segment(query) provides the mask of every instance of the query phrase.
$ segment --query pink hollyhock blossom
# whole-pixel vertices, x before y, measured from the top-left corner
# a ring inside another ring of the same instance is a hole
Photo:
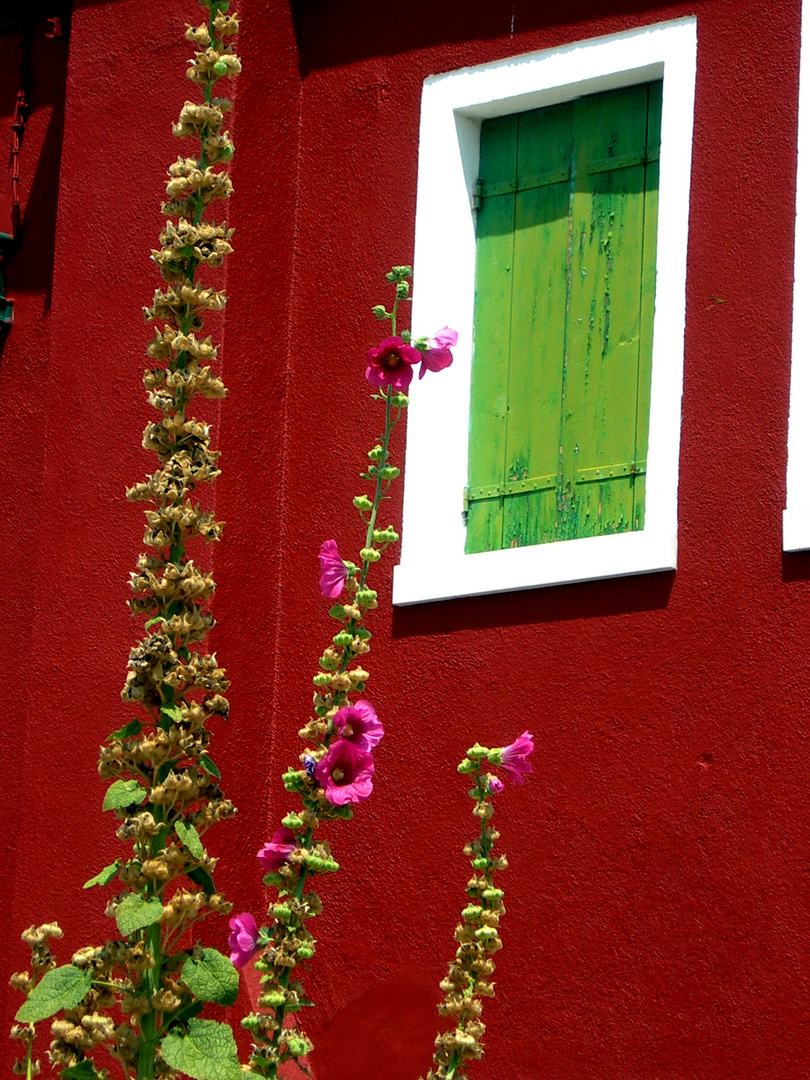
[[[491,794],[499,794],[503,792],[505,784],[498,778],[490,775],[488,783],[489,790]]]
[[[415,348],[404,343],[400,336],[392,336],[383,340],[378,347],[370,349],[367,354],[368,365],[365,374],[366,379],[373,385],[381,387],[390,386],[395,390],[402,392],[406,391],[413,377],[413,366],[422,361],[422,354]]]
[[[450,349],[456,346],[458,338],[457,332],[449,327],[444,327],[432,337],[428,339],[427,350],[421,354],[421,365],[419,375],[420,380],[427,370],[434,371],[439,371],[451,366],[453,359]]]
[[[268,872],[275,872],[285,863],[296,847],[296,834],[288,828],[281,827],[276,830],[271,840],[263,845],[256,856],[263,868]]]
[[[315,778],[322,786],[325,798],[334,805],[339,806],[363,801],[371,795],[373,786],[374,763],[371,755],[348,740],[340,738],[334,741],[325,755],[319,762],[315,769]]]
[[[370,753],[381,740],[384,734],[383,727],[370,703],[364,700],[359,700],[355,703],[344,707],[338,710],[333,719],[334,729],[345,739],[354,744],[362,750]]]
[[[231,931],[228,942],[231,962],[238,969],[243,968],[259,950],[258,938],[259,936],[257,924],[253,916],[246,912],[229,919]]]
[[[321,570],[320,583],[320,588],[323,596],[332,599],[336,599],[342,591],[348,572],[344,562],[340,557],[335,540],[327,540],[321,546],[319,553],[319,558]]]
[[[501,750],[499,763],[506,772],[512,782],[524,783],[524,776],[533,772],[532,768],[527,759],[534,749],[533,736],[526,730],[522,735],[517,738],[513,743]]]

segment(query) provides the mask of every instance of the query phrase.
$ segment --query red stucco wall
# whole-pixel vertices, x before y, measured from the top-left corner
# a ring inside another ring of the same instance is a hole
[[[678,572],[378,612],[368,693],[386,723],[373,799],[330,836],[343,871],[324,885],[312,1033],[316,1080],[413,1079],[430,1064],[434,1002],[467,878],[460,848],[470,828],[469,801],[453,767],[472,740],[502,745],[528,726],[536,734],[535,777],[499,800],[499,827],[510,860],[496,1002],[486,1003],[488,1057],[470,1074],[495,1080],[800,1080],[810,1073],[809,719],[810,555],[780,555],[789,374],[799,22],[799,0],[708,0],[689,5],[620,0],[381,4],[379,0],[287,6],[278,0],[244,0],[230,223],[236,227],[222,368],[231,396],[210,411],[224,456],[216,510],[229,526],[214,559],[217,581],[215,646],[233,681],[231,723],[216,734],[215,753],[240,819],[211,835],[223,888],[241,909],[263,913],[255,851],[288,805],[277,775],[298,753],[296,732],[308,715],[313,667],[330,627],[317,586],[315,551],[331,535],[346,553],[361,543],[349,508],[359,458],[378,425],[362,384],[363,357],[379,332],[367,309],[381,298],[382,271],[412,255],[420,83],[429,74],[696,12],[698,51],[680,491],[680,563]],[[66,83],[61,172],[49,118],[60,80],[46,93],[46,62],[23,167],[59,189],[54,241],[33,232],[16,263],[54,272],[7,277],[18,317],[0,356],[4,518],[2,794],[3,950],[9,972],[26,962],[19,930],[55,916],[67,931],[62,956],[108,933],[100,892],[82,893],[80,884],[118,852],[95,771],[98,742],[129,717],[118,696],[136,629],[125,608],[127,575],[140,549],[141,515],[122,495],[151,465],[139,442],[149,412],[139,383],[147,333],[139,312],[158,282],[147,254],[156,241],[164,169],[179,152],[169,127],[187,93],[181,25],[196,18],[193,3],[77,3]],[[3,73],[0,109],[9,116],[17,82]],[[225,922],[204,931],[224,945]],[[12,38],[0,40],[13,72]]]

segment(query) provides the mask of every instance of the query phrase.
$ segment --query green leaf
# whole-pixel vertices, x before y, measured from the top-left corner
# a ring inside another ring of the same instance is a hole
[[[159,899],[154,897],[147,900],[137,894],[130,894],[119,904],[115,915],[118,928],[122,936],[128,936],[136,931],[159,921],[163,913],[163,904]]]
[[[82,887],[86,889],[97,885],[104,886],[114,879],[118,872],[119,868],[119,862],[117,859],[114,863],[110,864],[103,869],[94,877],[88,880]]]
[[[139,719],[133,719],[125,725],[112,733],[107,737],[107,741],[114,739],[124,739],[139,734],[144,726]],[[61,1075],[66,1076],[67,1070]],[[79,1063],[84,1065],[84,1062]]]
[[[175,723],[180,723],[182,720],[182,713],[180,707],[174,704],[164,704],[161,708],[161,716],[166,718]]]
[[[175,829],[182,842],[188,849],[193,856],[198,859],[203,859],[205,856],[205,850],[196,828],[192,824],[179,820],[175,824]]]
[[[221,773],[219,769],[213,761],[208,755],[204,754],[199,757],[199,763],[204,770],[204,771],[213,776],[217,779],[221,779]]]
[[[74,1065],[67,1068],[63,1069],[60,1075],[63,1080],[101,1080],[101,1075],[89,1059],[84,1059]]]
[[[210,874],[201,867],[197,867],[187,872],[187,877],[201,888],[206,895],[213,895],[216,891],[215,884]]]
[[[237,999],[239,988],[239,973],[229,959],[214,949],[204,948],[202,958],[198,961],[192,956],[187,959],[183,966],[181,974],[182,980],[193,994],[202,1002],[213,1002],[223,1005],[233,1005]]]
[[[244,1074],[240,1067],[235,1040],[230,1026],[213,1021],[193,1018],[189,1022],[187,1036],[172,1031],[161,1040],[161,1052],[164,1059],[171,1068],[184,1073],[195,1080],[243,1080]]]
[[[130,806],[141,804],[147,798],[147,793],[137,780],[116,780],[108,789],[103,802],[103,811],[109,810],[124,809]]]
[[[74,1008],[84,997],[90,988],[92,974],[91,970],[84,972],[73,965],[64,965],[46,973],[17,1012],[16,1021],[20,1023],[36,1023],[49,1017],[61,1010]]]

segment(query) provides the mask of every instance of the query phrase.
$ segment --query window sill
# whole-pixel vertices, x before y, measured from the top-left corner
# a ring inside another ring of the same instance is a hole
[[[677,564],[677,540],[674,533],[656,535],[644,529],[637,532],[579,539],[456,557],[444,552],[417,562],[412,560],[395,567],[393,601],[395,605],[402,605],[542,587],[644,573],[674,570]]]
[[[801,510],[793,509],[785,509],[783,513],[783,551],[788,552],[802,551],[810,549],[810,509]]]

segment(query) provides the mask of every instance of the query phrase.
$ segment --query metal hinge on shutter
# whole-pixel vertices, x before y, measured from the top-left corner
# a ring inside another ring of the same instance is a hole
[[[595,482],[633,476],[646,473],[646,461],[637,461],[593,468],[581,469],[576,471],[576,483],[582,483]]]
[[[531,190],[571,180],[571,168],[566,166],[538,174],[524,176],[518,179],[494,183],[486,183],[481,177],[477,180],[473,190],[472,201],[473,208],[480,208],[481,201],[487,198]],[[588,164],[586,171],[589,175],[658,162],[660,152],[656,149],[650,152],[638,152],[595,161]]]
[[[499,484],[465,487],[463,493],[463,514],[468,514],[470,503],[521,494],[527,494],[545,490],[553,490],[557,485],[557,475],[547,475],[511,481]],[[587,483],[645,474],[646,470],[646,460],[578,470],[576,474],[576,483]]]
[[[519,494],[526,494],[543,490],[552,490],[556,487],[557,479],[556,475],[548,475],[511,481],[501,484],[468,487],[464,488],[464,512],[468,511],[470,503],[490,499]]]

